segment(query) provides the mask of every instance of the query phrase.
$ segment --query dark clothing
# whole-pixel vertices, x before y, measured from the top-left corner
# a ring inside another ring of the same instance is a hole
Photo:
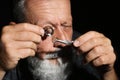
[[[78,62],[81,62],[80,58],[76,57],[78,58],[74,57],[77,59],[74,61],[73,62],[72,69],[72,73],[68,78],[67,80],[103,80],[99,78],[101,77],[100,76],[97,71],[93,68],[92,67],[90,64],[80,66],[82,65]],[[14,69],[7,72],[3,80],[33,80],[32,76],[29,71],[28,69],[28,65],[25,59],[21,60],[20,59],[19,63],[15,69],[14,67]],[[76,37],[78,37],[76,32],[73,37],[74,40]]]

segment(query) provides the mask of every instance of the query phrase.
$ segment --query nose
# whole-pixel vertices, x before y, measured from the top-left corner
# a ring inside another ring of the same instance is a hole
[[[67,45],[63,43],[62,43],[58,41],[55,41],[56,39],[61,40],[68,40],[68,35],[67,34],[62,27],[59,27],[55,29],[53,37],[53,42],[55,47],[65,47]]]
[[[62,41],[64,40],[62,40],[56,38],[54,39],[53,40],[54,47],[64,47],[68,44],[66,44],[62,42],[59,42]],[[61,40],[60,41],[59,41],[57,40]]]

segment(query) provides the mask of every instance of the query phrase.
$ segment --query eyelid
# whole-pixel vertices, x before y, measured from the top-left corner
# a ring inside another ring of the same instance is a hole
[[[47,27],[51,27],[51,28],[55,29],[54,25],[50,24],[47,24],[43,26],[43,28]]]
[[[72,25],[70,24],[63,24],[60,26],[67,27],[72,27]]]
[[[44,27],[49,26],[53,27],[53,25],[49,24],[45,24]]]
[[[68,22],[65,22],[61,24],[61,26],[66,27],[72,27],[72,24]]]

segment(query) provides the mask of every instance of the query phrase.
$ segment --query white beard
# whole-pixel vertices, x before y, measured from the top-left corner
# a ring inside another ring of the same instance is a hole
[[[66,80],[68,76],[71,72],[70,63],[66,62],[63,62],[61,58],[58,58],[57,61],[58,63],[57,64],[53,64],[50,62],[48,61],[50,60],[40,60],[39,58],[35,57],[29,57],[28,59],[29,67],[28,65],[30,72],[31,70],[31,72],[33,76],[34,80]]]

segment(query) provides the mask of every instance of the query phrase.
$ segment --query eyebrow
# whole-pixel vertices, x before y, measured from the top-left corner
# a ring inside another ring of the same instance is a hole
[[[54,25],[54,27],[59,25],[59,23],[56,23],[58,22],[47,20],[49,21],[45,21],[44,20],[43,25],[47,24],[51,24],[53,27]],[[60,24],[60,25],[65,26],[72,26],[72,23],[69,21],[65,21],[61,23]],[[40,20],[39,22],[38,20],[37,24],[39,25]]]

